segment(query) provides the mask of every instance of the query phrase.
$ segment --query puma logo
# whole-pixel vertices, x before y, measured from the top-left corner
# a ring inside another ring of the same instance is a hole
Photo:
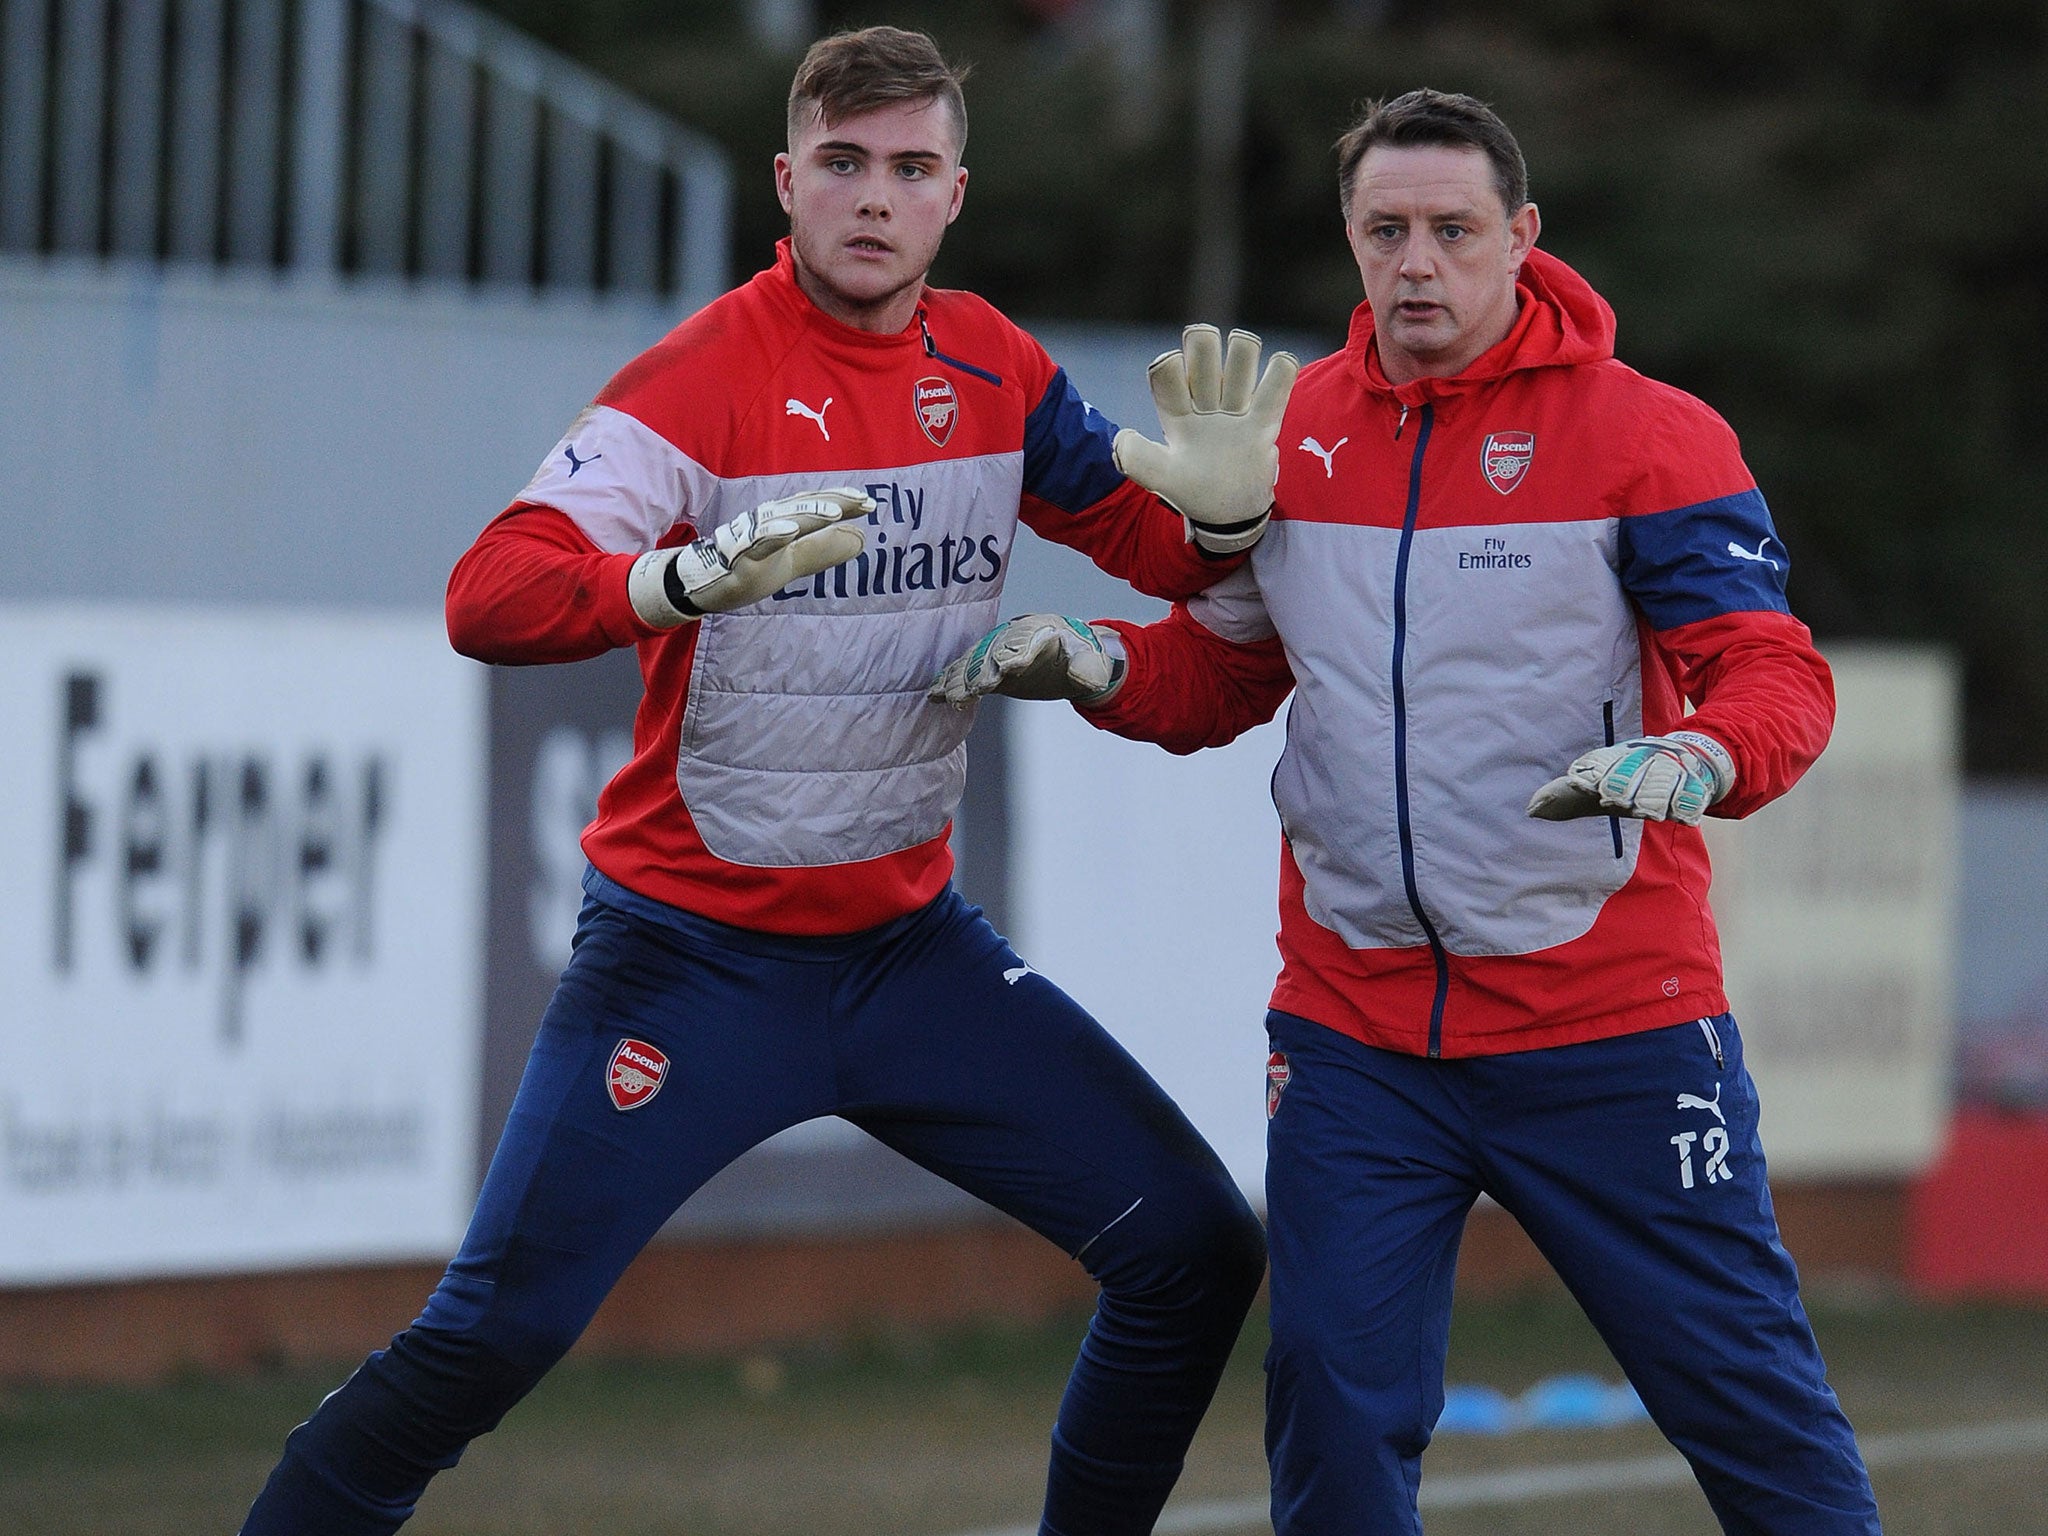
[[[568,477],[572,479],[581,468],[603,457],[602,452],[596,453],[587,458],[578,458],[573,444],[564,444],[563,452],[570,465]]]
[[[785,415],[799,415],[814,421],[826,441],[830,442],[830,434],[825,422],[824,414],[833,402],[833,397],[827,397],[819,408],[814,410],[803,402],[794,398],[786,399]]]
[[[1763,553],[1764,546],[1774,541],[1768,535],[1760,541],[1756,552],[1751,552],[1732,540],[1726,545],[1728,554],[1746,561],[1769,564],[1774,571],[1779,569],[1778,562]]]
[[[1300,450],[1307,451],[1316,456],[1323,462],[1327,478],[1333,478],[1334,472],[1332,460],[1336,451],[1348,443],[1348,435],[1326,449],[1314,437],[1305,437],[1298,446]]]
[[[1677,1150],[1681,1188],[1691,1191],[1695,1186],[1695,1168],[1693,1150],[1696,1142],[1704,1161],[1703,1174],[1707,1186],[1735,1179],[1736,1175],[1726,1166],[1732,1145],[1726,1119],[1719,1103],[1721,1085],[1717,1080],[1711,1100],[1695,1094],[1680,1092],[1676,1098],[1676,1107],[1681,1110],[1700,1110],[1711,1114],[1718,1123],[1702,1132],[1684,1131],[1670,1137],[1669,1142]]]
[[[1003,977],[1006,984],[1014,986],[1019,980],[1028,975],[1035,974],[1029,966],[1019,966],[1003,970]]]
[[[1676,1108],[1701,1110],[1711,1113],[1722,1125],[1726,1125],[1725,1116],[1718,1103],[1721,1086],[1717,1081],[1712,1100],[1689,1093],[1678,1093],[1676,1103]]]

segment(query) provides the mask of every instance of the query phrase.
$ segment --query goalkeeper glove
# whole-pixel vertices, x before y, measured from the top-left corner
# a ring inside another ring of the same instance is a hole
[[[671,629],[713,613],[756,602],[795,581],[853,558],[864,549],[864,530],[845,522],[874,512],[876,503],[860,491],[841,487],[808,492],[762,503],[716,530],[714,534],[678,547],[653,550],[636,560],[628,575],[628,596],[639,618],[656,628]]]
[[[1260,339],[1249,331],[1233,330],[1226,355],[1221,336],[1213,325],[1193,325],[1184,329],[1182,350],[1161,355],[1147,371],[1165,442],[1155,443],[1129,427],[1118,432],[1112,447],[1117,468],[1182,513],[1190,536],[1205,551],[1226,555],[1250,548],[1262,536],[1270,513],[1279,468],[1278,433],[1300,363],[1289,353],[1277,351],[1260,377]]]
[[[1527,815],[1541,819],[1564,820],[1597,815],[1623,816],[1647,820],[1669,820],[1696,827],[1708,807],[1732,791],[1736,776],[1732,757],[1720,743],[1699,732],[1679,731],[1667,735],[1634,739],[1588,751],[1575,759],[1564,775],[1539,788],[1528,804]]]
[[[1106,703],[1121,686],[1126,666],[1116,634],[1060,615],[1039,613],[1011,619],[989,631],[970,650],[947,665],[927,691],[929,698],[962,708],[991,692],[1026,699],[1067,699],[1084,705]]]

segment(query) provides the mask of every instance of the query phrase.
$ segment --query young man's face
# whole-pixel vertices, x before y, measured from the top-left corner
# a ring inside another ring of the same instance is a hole
[[[1486,152],[1463,145],[1376,146],[1368,150],[1354,172],[1347,234],[1372,312],[1383,370],[1396,385],[1420,377],[1454,375],[1509,333],[1516,311],[1514,280],[1540,228],[1536,207],[1528,203],[1508,216]]]
[[[862,329],[890,333],[907,326],[945,231],[962,206],[968,172],[960,165],[958,135],[952,113],[942,100],[888,105],[826,125],[814,114],[775,163],[778,197],[789,216],[799,284],[832,317]]]

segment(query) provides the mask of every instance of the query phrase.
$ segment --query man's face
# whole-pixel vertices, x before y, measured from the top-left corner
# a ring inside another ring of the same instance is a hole
[[[968,172],[959,164],[958,134],[947,104],[935,100],[888,105],[826,125],[815,114],[775,162],[778,197],[789,217],[799,283],[821,310],[860,329],[891,333],[907,326],[945,230],[961,209]]]
[[[1526,203],[1509,217],[1496,185],[1490,159],[1480,148],[1447,145],[1379,146],[1369,149],[1354,172],[1347,234],[1372,312],[1382,366],[1391,382],[1455,374],[1508,334],[1515,319],[1515,276],[1539,232],[1536,206]]]

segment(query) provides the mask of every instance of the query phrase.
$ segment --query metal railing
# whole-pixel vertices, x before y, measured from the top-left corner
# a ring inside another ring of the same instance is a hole
[[[0,253],[76,255],[447,280],[708,299],[725,286],[732,183],[725,155],[713,143],[459,0],[0,0]]]

